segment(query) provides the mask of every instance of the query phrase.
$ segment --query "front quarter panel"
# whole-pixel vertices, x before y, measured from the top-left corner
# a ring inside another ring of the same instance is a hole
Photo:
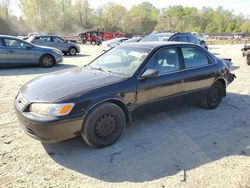
[[[128,111],[132,111],[133,108],[136,101],[136,83],[133,78],[130,78],[110,85],[101,87],[90,91],[86,93],[78,93],[63,99],[59,102],[72,102],[76,104],[75,108],[73,109],[72,113],[77,113],[85,115],[89,113],[93,108],[102,103],[107,101],[112,102],[117,102],[121,103],[126,107]]]

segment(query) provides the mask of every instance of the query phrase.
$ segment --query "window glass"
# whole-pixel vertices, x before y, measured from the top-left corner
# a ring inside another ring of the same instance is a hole
[[[39,38],[42,42],[52,42],[51,37],[47,36],[44,36]]]
[[[178,36],[178,41],[183,42],[189,42],[187,36]]]
[[[26,47],[25,43],[24,43],[21,41],[13,39],[4,39],[5,44],[7,47],[20,48],[25,48]]]
[[[194,36],[188,36],[189,42],[194,44],[198,44],[199,43],[197,38]]]
[[[209,61],[207,55],[206,55],[195,48],[182,48],[182,50],[185,66],[186,68],[190,68],[195,67],[207,65],[209,64]]]
[[[175,71],[180,69],[179,63],[179,59],[177,51],[175,48],[164,48],[166,49],[161,49],[154,54],[150,59],[147,66],[148,69],[155,69],[159,71],[159,74],[163,74]]]
[[[65,41],[63,39],[58,37],[54,37],[54,42],[63,43]]]
[[[145,59],[149,53],[150,53],[151,49],[138,47],[130,47],[122,46],[122,45],[110,50],[99,57],[93,61],[89,64],[89,67],[93,69],[97,69],[109,72],[126,76],[130,76],[131,75],[138,69],[141,64]]]
[[[178,37],[176,36],[172,38],[171,41],[179,41]]]

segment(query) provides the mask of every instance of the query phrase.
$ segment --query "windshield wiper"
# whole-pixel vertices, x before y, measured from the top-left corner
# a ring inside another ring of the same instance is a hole
[[[112,74],[112,71],[106,70],[100,67],[96,67],[88,66],[93,70],[97,70],[110,74]]]

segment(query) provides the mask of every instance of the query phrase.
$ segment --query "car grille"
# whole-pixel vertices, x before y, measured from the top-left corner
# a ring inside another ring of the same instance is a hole
[[[24,111],[28,104],[28,101],[23,97],[21,93],[17,96],[16,101],[17,107],[22,111]]]

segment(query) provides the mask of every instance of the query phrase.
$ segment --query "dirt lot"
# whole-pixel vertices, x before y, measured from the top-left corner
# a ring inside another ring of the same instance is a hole
[[[128,128],[118,142],[113,146],[99,150],[90,148],[78,138],[55,144],[43,144],[27,136],[20,128],[14,113],[13,102],[15,95],[23,84],[32,79],[55,71],[83,65],[102,51],[101,47],[91,46],[82,46],[82,53],[76,57],[65,57],[64,63],[50,69],[44,69],[36,67],[7,69],[0,70],[0,187],[112,187],[160,187],[250,187],[250,81],[250,66],[247,66],[240,52],[241,45],[229,45],[225,46],[210,46],[211,51],[222,57],[232,57],[235,63],[233,68],[237,78],[228,88],[228,94],[217,110],[205,110],[195,106],[191,106],[164,112],[137,119],[131,128]]]

